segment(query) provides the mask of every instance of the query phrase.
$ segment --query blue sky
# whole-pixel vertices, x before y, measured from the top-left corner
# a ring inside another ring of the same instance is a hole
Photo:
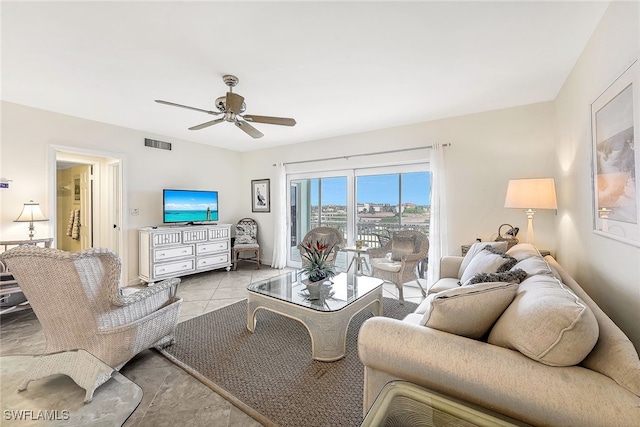
[[[357,203],[383,203],[398,204],[399,174],[391,174],[387,175],[377,175],[357,177]],[[430,173],[426,172],[402,173],[403,203],[414,203],[418,205],[429,205],[430,183]],[[335,178],[323,178],[322,185],[323,204],[329,204],[346,205],[346,177],[337,177]],[[317,205],[317,179],[312,184],[312,204]]]
[[[165,209],[172,210],[205,210],[210,207],[213,210],[217,210],[218,194],[217,192],[209,191],[194,191],[172,190],[165,190],[164,195],[164,199]]]

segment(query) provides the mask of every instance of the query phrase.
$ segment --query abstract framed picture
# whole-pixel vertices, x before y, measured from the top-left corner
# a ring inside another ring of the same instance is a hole
[[[592,162],[594,207],[593,211],[594,233],[636,246],[640,246],[640,191],[637,180],[640,167],[640,149],[638,141],[638,133],[640,129],[640,66],[637,60],[619,77],[591,104],[592,134]]]
[[[270,212],[270,179],[263,179],[259,180],[251,180],[252,190],[252,212]]]

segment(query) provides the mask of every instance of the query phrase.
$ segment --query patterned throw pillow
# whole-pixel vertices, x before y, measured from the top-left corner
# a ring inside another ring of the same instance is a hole
[[[257,243],[256,234],[256,228],[254,225],[246,224],[237,224],[236,227],[236,237],[235,244],[253,244]]]
[[[487,247],[476,254],[464,271],[462,276],[460,279],[460,284],[466,283],[471,278],[478,273],[498,273],[507,271],[513,267],[517,261],[517,260],[503,253],[495,253],[492,247]]]
[[[477,273],[463,284],[465,286],[479,283],[494,282],[507,282],[520,283],[527,277],[527,273],[521,269],[515,269],[510,271],[498,273]]]

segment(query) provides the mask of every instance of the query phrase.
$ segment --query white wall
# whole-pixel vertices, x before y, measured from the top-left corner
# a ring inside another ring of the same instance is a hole
[[[49,170],[51,150],[51,145],[108,152],[123,159],[124,195],[124,217],[123,228],[126,262],[125,283],[136,282],[138,273],[138,227],[162,224],[162,188],[218,190],[220,203],[220,223],[232,223],[242,216],[240,199],[236,195],[239,179],[240,153],[200,144],[172,139],[139,131],[73,117],[10,103],[2,102],[2,115],[0,176],[12,180],[9,189],[0,189],[0,240],[27,239],[26,224],[13,222],[20,212],[24,202],[31,199],[40,202],[43,211],[51,220],[55,214],[49,204],[50,178],[56,173]],[[159,150],[143,146],[145,137],[173,143],[172,151]],[[54,221],[36,223],[36,230],[41,237],[52,236],[55,225]],[[139,208],[139,216],[128,215],[128,208]]]
[[[494,240],[501,223],[509,223],[523,230],[519,236],[522,242],[526,234],[526,218],[523,211],[503,208],[508,179],[534,177],[552,177],[554,169],[549,159],[553,157],[555,136],[555,113],[553,104],[549,102],[398,127],[245,153],[243,157],[243,183],[254,179],[271,178],[273,188],[277,179],[277,168],[273,166],[278,163],[424,146],[437,142],[453,144],[444,150],[447,170],[447,191],[450,214],[447,238],[451,254],[460,254],[460,245],[470,243],[477,237],[487,240]],[[399,154],[310,163],[288,167],[288,171],[325,170],[356,167],[368,164],[428,159],[430,149]],[[555,251],[555,211],[538,211],[535,219],[536,241],[538,247]],[[260,225],[262,260],[271,261],[273,249],[274,208],[272,213],[252,213]],[[241,196],[250,210],[250,187],[242,187]],[[277,202],[272,195],[272,204]]]
[[[556,173],[560,211],[558,234],[557,257],[560,263],[568,269],[587,292],[633,341],[636,348],[640,350],[640,248],[629,245],[597,235],[593,233],[591,174],[591,121],[590,104],[635,60],[640,58],[640,2],[612,2],[556,99],[558,130],[558,148],[556,152]]]

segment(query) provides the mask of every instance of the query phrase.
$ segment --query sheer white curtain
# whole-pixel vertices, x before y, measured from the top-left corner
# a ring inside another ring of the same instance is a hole
[[[429,240],[430,243],[427,276],[427,286],[431,287],[440,276],[440,260],[442,256],[448,254],[447,235],[447,214],[445,180],[445,169],[444,148],[443,144],[435,143],[433,146],[430,163],[430,169],[432,173]]]
[[[283,163],[278,166],[278,177],[276,185],[275,202],[275,209],[274,240],[274,246],[271,267],[280,269],[286,267],[287,257],[287,252],[286,241],[287,237],[286,214],[287,210],[286,187],[286,168]]]

